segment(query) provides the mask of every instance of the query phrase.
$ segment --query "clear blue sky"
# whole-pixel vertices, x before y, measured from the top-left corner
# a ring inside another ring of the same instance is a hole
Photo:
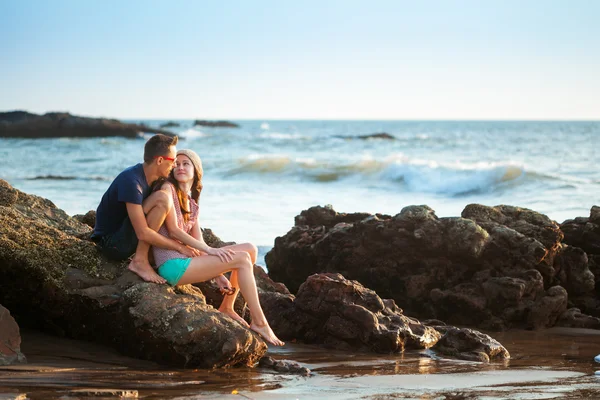
[[[0,5],[0,110],[22,109],[38,113],[57,110],[83,115],[128,118],[328,119],[600,119],[600,0],[507,0],[403,1],[353,0],[251,1],[15,0],[1,0]]]

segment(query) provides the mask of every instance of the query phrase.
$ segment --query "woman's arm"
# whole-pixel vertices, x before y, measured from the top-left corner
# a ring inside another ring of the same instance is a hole
[[[191,236],[197,240],[205,245],[209,250],[204,250],[207,254],[217,256],[224,262],[227,262],[232,260],[235,253],[233,250],[224,248],[213,248],[207,245],[203,238],[202,232],[199,224],[197,219],[191,229]]]
[[[202,241],[197,240],[188,234],[178,226],[177,219],[176,208],[180,208],[179,202],[175,200],[173,206],[170,210],[165,219],[165,223],[170,237],[184,244],[202,251],[207,252],[208,246]],[[172,199],[175,189],[171,183],[165,183],[161,188],[161,190],[165,190],[169,195]]]
[[[204,240],[197,220],[195,220],[191,230],[191,235],[180,228],[177,224],[177,217],[175,207],[180,207],[179,203],[177,200],[166,217],[165,222],[170,237],[179,241],[189,246],[204,252],[208,254],[217,256],[224,262],[232,261],[234,252],[228,249],[223,249],[213,248],[207,245]],[[169,182],[160,189],[167,189],[172,194],[175,189]]]

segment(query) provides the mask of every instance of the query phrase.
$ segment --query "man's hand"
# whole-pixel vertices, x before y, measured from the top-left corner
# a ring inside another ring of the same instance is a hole
[[[188,246],[182,245],[181,249],[178,251],[182,254],[183,254],[188,257],[194,257],[199,256],[203,254],[202,252],[194,248]]]

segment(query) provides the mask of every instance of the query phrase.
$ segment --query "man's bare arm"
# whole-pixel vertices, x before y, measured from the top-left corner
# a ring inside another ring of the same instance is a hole
[[[186,246],[176,241],[166,237],[158,233],[149,227],[141,205],[130,203],[126,203],[127,211],[138,240],[143,241],[153,246],[177,251],[185,254]]]

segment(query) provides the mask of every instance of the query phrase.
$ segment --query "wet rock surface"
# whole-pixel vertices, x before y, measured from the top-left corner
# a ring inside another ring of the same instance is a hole
[[[16,322],[7,309],[0,304],[0,366],[13,364],[26,363],[26,358],[20,349],[21,343],[21,338],[19,328]]]
[[[483,333],[466,328],[446,327],[448,328],[439,328],[445,331],[443,335],[431,349],[437,353],[464,360],[485,362],[509,360],[510,356],[509,352],[497,341],[491,337]]]
[[[0,112],[0,137],[37,138],[66,137],[97,137],[120,136],[134,138],[139,136],[143,133],[160,133],[171,136],[175,136],[171,132],[160,129],[156,129],[141,125],[124,123],[114,119],[79,117],[68,113],[54,112],[39,115],[23,111],[13,111],[9,112]]]
[[[595,278],[586,252],[562,242],[563,234],[558,224],[536,211],[510,206],[490,207],[474,204],[467,206],[460,217],[438,218],[428,206],[407,206],[396,216],[338,213],[329,207],[313,207],[296,216],[296,225],[284,236],[276,239],[274,248],[265,256],[271,278],[285,284],[294,294],[308,275],[316,273],[340,273],[348,279],[357,280],[384,298],[392,298],[410,315],[424,319],[436,318],[457,325],[471,326],[491,330],[503,330],[513,328],[537,329],[554,326],[571,305],[567,293],[595,299]],[[585,313],[587,309],[575,304]]]
[[[295,374],[304,376],[308,376],[311,372],[308,368],[304,367],[298,363],[293,361],[285,360],[277,360],[269,356],[264,356],[259,362],[258,366],[262,368],[272,369],[273,370],[280,373],[284,373]]]
[[[79,238],[89,235],[91,228],[66,214],[47,200],[18,191],[0,179],[0,239],[0,303],[9,308],[20,325],[58,335],[109,344],[125,354],[182,367],[218,367],[234,365],[254,365],[266,351],[266,345],[258,336],[208,305],[202,292],[190,285],[175,288],[143,282],[134,274],[126,270],[126,265],[107,261],[99,254],[94,243]]]

